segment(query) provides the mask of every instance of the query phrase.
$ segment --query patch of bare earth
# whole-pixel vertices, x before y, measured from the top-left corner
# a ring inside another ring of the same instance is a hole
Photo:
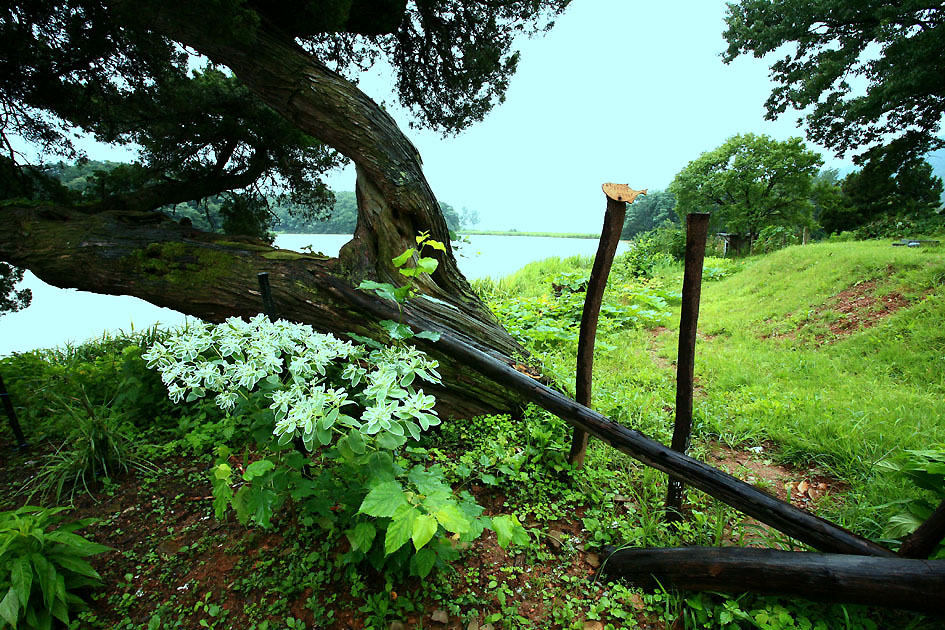
[[[850,488],[847,484],[826,475],[816,468],[807,469],[778,464],[772,460],[772,444],[766,443],[748,450],[736,450],[721,444],[711,444],[706,463],[724,471],[783,501],[788,501],[796,507],[810,511],[827,498],[843,494]],[[744,537],[738,542],[745,546],[768,546],[764,541],[764,534],[771,530],[751,518],[746,521],[758,534]]]

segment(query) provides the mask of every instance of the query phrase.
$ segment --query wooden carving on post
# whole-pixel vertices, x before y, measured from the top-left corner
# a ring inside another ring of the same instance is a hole
[[[604,221],[598,249],[588,284],[580,328],[577,355],[576,382],[576,401],[590,408],[594,345],[602,298],[625,219],[626,205],[633,202],[637,196],[646,194],[646,189],[637,191],[624,184],[604,183],[602,187],[607,199]],[[575,429],[569,456],[569,463],[576,467],[581,467],[586,453],[588,434],[580,429]]]

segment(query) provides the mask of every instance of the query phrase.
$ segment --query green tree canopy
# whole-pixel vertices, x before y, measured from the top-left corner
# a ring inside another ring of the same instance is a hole
[[[622,239],[631,239],[637,234],[651,230],[663,224],[667,221],[678,223],[679,218],[675,211],[676,200],[673,194],[664,190],[651,190],[644,196],[640,196],[628,207],[621,235]]]
[[[667,190],[677,198],[676,212],[682,217],[691,212],[711,212],[713,229],[739,233],[756,234],[767,225],[782,225],[792,227],[811,224],[812,209],[810,193],[813,180],[823,162],[819,154],[807,149],[799,137],[779,142],[765,135],[741,134],[730,138],[718,148],[704,153],[678,173]]]
[[[936,217],[943,189],[942,179],[933,175],[931,166],[926,160],[911,160],[894,172],[886,168],[887,163],[867,164],[861,170],[849,174],[842,183],[842,189],[854,212],[846,216],[848,223],[830,227],[837,229],[852,229],[881,217],[907,217],[913,220],[928,220]]]
[[[760,58],[772,53],[780,55],[771,66],[772,77],[777,84],[767,101],[767,117],[772,120],[790,108],[808,112],[799,122],[806,120],[808,138],[841,154],[851,150],[861,150],[860,161],[873,160],[886,153],[898,166],[944,144],[939,135],[945,104],[945,7],[939,2],[891,2],[876,0],[742,0],[728,4],[726,39],[729,45],[722,58],[728,63],[745,53]]]

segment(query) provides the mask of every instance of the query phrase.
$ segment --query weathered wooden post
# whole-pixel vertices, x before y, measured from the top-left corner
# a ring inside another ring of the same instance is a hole
[[[593,357],[597,327],[602,298],[624,223],[627,204],[633,202],[637,196],[646,194],[646,190],[638,191],[630,189],[627,185],[605,183],[602,187],[607,200],[603,226],[598,249],[589,279],[580,328],[577,355],[576,382],[576,401],[588,408],[591,404]],[[575,467],[582,467],[586,452],[588,434],[580,429],[575,429],[569,456],[569,463]]]
[[[684,455],[688,449],[691,435],[693,396],[694,359],[703,266],[708,229],[709,213],[690,213],[687,217],[687,236],[678,348],[675,422],[671,448]],[[669,477],[666,504],[667,519],[672,522],[679,519],[684,491],[682,482]]]
[[[261,295],[265,312],[271,321],[275,321],[277,319],[277,315],[272,296],[268,272],[262,272],[257,274]]]
[[[0,376],[0,398],[3,402],[3,406],[16,441],[15,450],[21,450],[27,448],[28,446],[19,423],[9,395],[2,380],[2,376]]]

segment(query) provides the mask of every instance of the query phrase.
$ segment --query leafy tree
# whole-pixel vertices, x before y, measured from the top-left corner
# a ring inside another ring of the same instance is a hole
[[[275,300],[284,316],[315,325],[320,331],[384,337],[384,330],[344,291],[361,280],[402,282],[391,259],[410,247],[419,231],[448,243],[447,224],[423,174],[419,154],[386,112],[356,88],[351,79],[383,56],[396,72],[398,98],[419,124],[451,134],[481,119],[503,97],[518,60],[514,37],[547,29],[570,0],[338,0],[277,2],[202,0],[180,4],[146,0],[27,0],[0,7],[0,100],[3,140],[15,133],[52,155],[74,156],[71,134],[77,129],[109,143],[135,143],[143,149],[138,167],[112,171],[98,181],[99,201],[57,200],[55,208],[38,210],[35,203],[7,203],[0,213],[0,261],[30,269],[51,284],[109,293],[124,292],[213,321],[257,312],[256,273],[271,272]],[[260,199],[280,196],[314,213],[325,213],[332,200],[318,175],[339,162],[339,153],[357,166],[358,219],[355,237],[337,259],[286,256],[254,243],[200,233],[191,222],[164,220],[152,210],[230,192]],[[519,349],[462,277],[448,244],[432,277],[410,279],[417,291],[435,299],[414,301],[411,316],[511,356]],[[507,410],[518,402],[507,390],[452,378],[460,369],[444,361],[444,379],[456,391],[439,399],[465,412]],[[209,59],[211,64],[192,72],[189,49]],[[12,181],[24,179],[22,164],[10,170]]]
[[[854,210],[853,223],[842,228],[849,229],[868,223],[882,217],[905,217],[920,221],[936,218],[943,189],[943,179],[933,176],[931,166],[926,160],[912,160],[893,172],[886,168],[884,163],[869,163],[861,170],[848,175],[843,182],[842,189]]]
[[[671,192],[663,190],[649,191],[645,196],[638,197],[633,204],[629,204],[621,235],[621,239],[630,239],[638,234],[652,230],[662,225],[667,221],[678,223],[679,219],[675,211],[676,199]]]
[[[945,7],[940,3],[867,0],[743,0],[728,4],[725,37],[729,45],[723,57],[727,63],[746,53],[759,58],[773,52],[781,55],[771,66],[771,76],[777,84],[766,103],[768,119],[774,119],[789,108],[810,113],[805,114],[808,138],[841,154],[851,150],[875,149],[858,156],[863,160],[871,160],[886,152],[899,166],[945,144],[939,135],[945,104],[945,55]],[[858,86],[866,82],[865,92]]]
[[[856,210],[842,190],[838,169],[825,169],[818,174],[814,181],[811,191],[811,200],[814,206],[814,218],[826,233],[834,233],[850,229],[857,224]]]
[[[798,227],[812,223],[811,187],[822,161],[820,155],[807,149],[799,137],[779,142],[765,135],[745,134],[733,136],[716,149],[702,154],[678,173],[668,189],[677,199],[676,211],[681,218],[691,212],[711,212],[713,229],[755,235],[764,227],[771,225]]]

